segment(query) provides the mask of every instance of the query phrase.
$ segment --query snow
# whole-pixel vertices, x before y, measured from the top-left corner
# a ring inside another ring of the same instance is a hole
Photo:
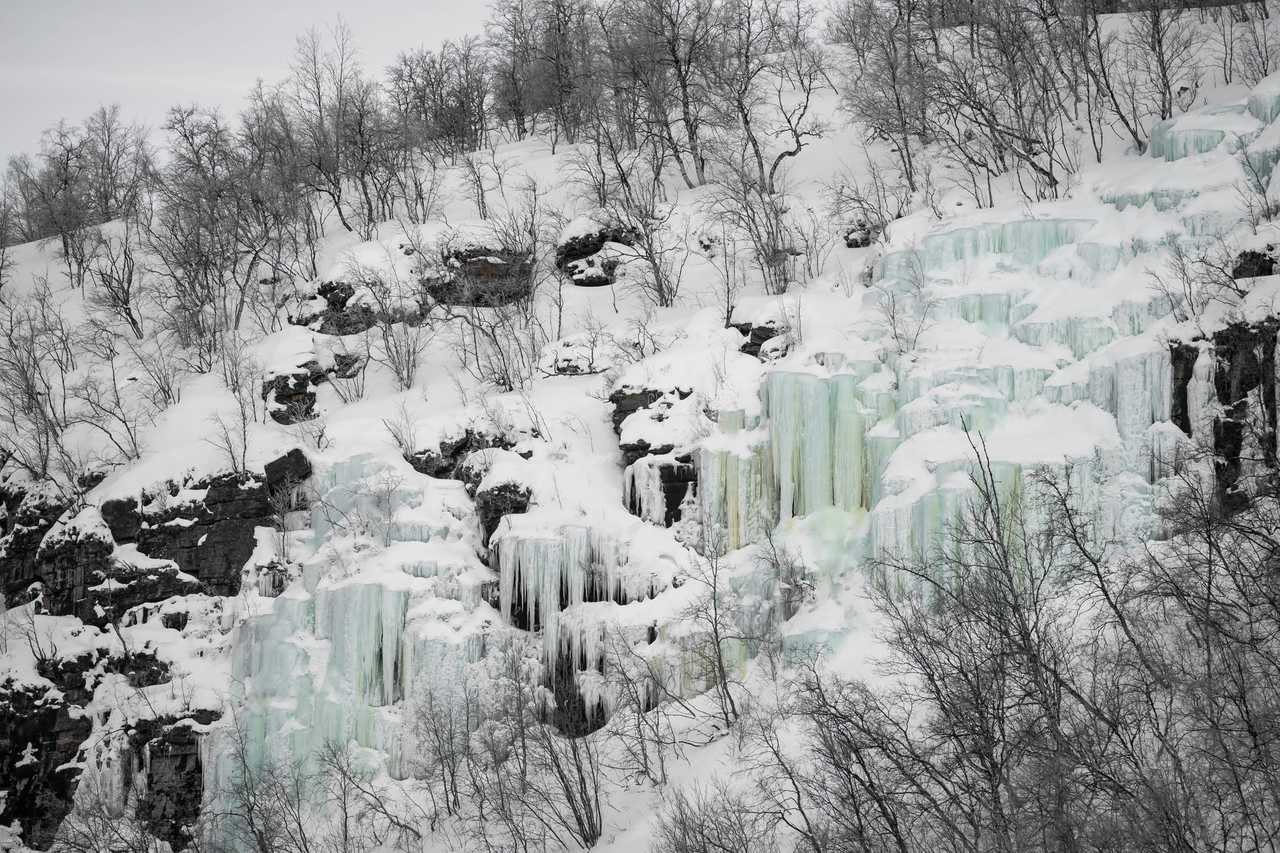
[[[187,681],[185,694],[161,685],[138,693],[105,678],[90,708],[98,732],[159,709],[214,708],[238,713],[251,733],[253,756],[313,759],[328,740],[356,743],[388,776],[410,778],[418,745],[413,723],[425,695],[457,708],[464,685],[513,636],[544,674],[569,675],[587,697],[609,706],[607,645],[620,634],[661,666],[681,692],[694,696],[707,685],[687,652],[694,628],[681,616],[695,592],[690,570],[709,555],[725,559],[744,622],[778,629],[787,664],[819,654],[837,672],[869,677],[876,640],[863,585],[886,554],[934,549],[972,498],[975,446],[987,453],[1003,496],[1030,514],[1039,470],[1070,477],[1100,535],[1131,540],[1149,531],[1160,486],[1212,432],[1216,399],[1209,333],[1234,319],[1271,316],[1280,300],[1280,276],[1248,282],[1249,296],[1179,325],[1152,286],[1150,273],[1164,270],[1171,240],[1193,247],[1220,236],[1246,240],[1238,209],[1243,157],[1265,174],[1280,160],[1280,75],[1271,75],[1242,99],[1233,94],[1154,126],[1148,155],[1120,154],[1074,175],[1063,200],[1025,204],[1007,192],[993,209],[976,210],[955,190],[944,190],[938,215],[922,206],[890,225],[883,251],[835,249],[827,271],[777,297],[752,280],[733,300],[731,320],[780,329],[766,361],[744,354],[742,333],[726,326],[715,270],[693,251],[674,308],[654,309],[634,286],[566,288],[531,308],[548,331],[536,370],[513,391],[485,386],[459,364],[461,330],[446,323],[430,343],[416,387],[402,391],[374,364],[364,399],[348,402],[321,387],[317,422],[286,428],[260,416],[247,426],[250,469],[301,445],[315,467],[307,522],[290,533],[289,585],[273,598],[261,572],[282,559],[274,532],[260,529],[245,590],[227,599],[198,596],[142,607],[121,631],[131,646],[153,649]],[[114,469],[61,531],[103,531],[100,502],[226,468],[221,451],[207,440],[213,419],[231,417],[237,402],[215,372],[186,379],[179,402],[144,427],[142,459]],[[412,285],[448,247],[491,245],[495,231],[453,198],[446,218],[411,228],[384,222],[368,242],[340,234],[325,241],[319,280],[350,282],[365,301],[371,277]],[[416,451],[461,441],[470,429],[511,443],[467,456],[481,490],[514,483],[531,490],[530,512],[505,517],[487,543],[465,484],[415,472],[386,425],[406,423]],[[23,606],[5,612],[0,676],[47,687],[20,632],[33,628],[66,655],[119,647],[119,637]],[[560,242],[600,230],[602,215],[573,201],[563,176],[574,149],[527,141],[502,148],[524,174],[555,188],[550,202],[567,215]],[[256,383],[315,361],[323,368],[357,343],[286,324],[249,345]],[[776,604],[777,580],[759,568],[758,547],[771,539],[801,555],[817,593],[788,619]],[[797,203],[813,204],[857,132],[840,128],[795,160]],[[878,305],[880,293],[927,293],[930,307],[914,347],[897,344]],[[601,848],[630,852],[646,844],[653,797],[629,792]],[[667,530],[658,467],[688,452],[697,471],[677,525]],[[1172,424],[1171,340],[1200,348],[1186,393],[1191,436]],[[611,430],[608,394],[621,388],[661,392],[660,399]],[[227,778],[226,721],[204,741],[207,788]],[[677,775],[703,780],[727,759],[720,742],[690,753]],[[671,184],[671,201],[692,226],[705,226],[701,193]],[[622,469],[618,444],[673,450]],[[739,675],[760,677],[746,643],[731,650]],[[125,545],[113,556],[140,567],[166,565]],[[51,263],[39,247],[19,247],[23,270]],[[160,615],[180,609],[191,615],[183,631],[164,628]],[[872,263],[871,288],[839,277]],[[88,309],[71,293],[68,317]],[[575,365],[582,375],[554,375],[558,365]],[[174,504],[201,497],[186,489]]]

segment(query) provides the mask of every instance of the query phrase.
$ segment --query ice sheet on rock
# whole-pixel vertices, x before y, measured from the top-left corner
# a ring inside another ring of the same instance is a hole
[[[1095,221],[1090,219],[1060,219],[1047,218],[978,224],[927,235],[914,247],[891,252],[882,257],[877,267],[876,278],[882,280],[910,281],[932,273],[956,262],[973,260],[988,254],[1007,254],[1024,266],[1033,267],[1056,250],[1078,241],[1093,228]]]
[[[1126,338],[1058,372],[1045,383],[1045,398],[1063,404],[1086,400],[1114,416],[1119,434],[1129,456],[1130,470],[1147,471],[1151,469],[1150,450],[1143,438],[1152,424],[1170,419],[1172,398],[1172,367],[1168,346],[1149,336]]]
[[[1213,151],[1225,143],[1230,153],[1243,147],[1262,129],[1261,123],[1242,105],[1224,105],[1205,108],[1158,122],[1151,128],[1148,152],[1152,157],[1172,161]]]
[[[1261,79],[1250,92],[1247,101],[1247,108],[1250,114],[1259,121],[1265,124],[1271,124],[1280,114],[1280,73],[1273,73]]]
[[[431,478],[419,474],[400,458],[362,454],[337,460],[323,460],[315,466],[314,487],[319,497],[312,505],[311,524],[315,540],[320,543],[335,533],[341,534],[359,531],[387,542],[478,539],[470,501],[461,482]]]

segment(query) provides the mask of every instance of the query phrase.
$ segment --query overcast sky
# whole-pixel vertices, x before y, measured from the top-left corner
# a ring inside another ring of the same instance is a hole
[[[272,83],[286,74],[296,37],[311,26],[329,27],[341,13],[351,28],[364,66],[380,71],[402,50],[479,31],[487,10],[487,0],[159,0],[0,0],[0,165],[12,154],[36,149],[41,131],[63,117],[78,123],[100,104],[120,103],[124,115],[156,128],[172,104],[197,102],[237,111],[244,95],[259,77]]]

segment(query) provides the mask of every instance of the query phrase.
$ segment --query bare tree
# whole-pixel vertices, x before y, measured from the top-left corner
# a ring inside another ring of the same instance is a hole
[[[758,853],[778,849],[773,823],[745,802],[742,796],[734,792],[722,781],[708,788],[678,789],[667,798],[659,814],[653,850],[680,853]]]
[[[933,294],[924,270],[924,259],[916,248],[901,249],[905,256],[906,274],[904,278],[884,278],[877,284],[876,305],[892,341],[898,356],[907,356],[917,348],[921,338],[936,321],[937,299]]]
[[[126,218],[120,237],[105,236],[88,270],[88,275],[93,287],[89,295],[89,302],[109,315],[124,321],[137,340],[143,338],[142,315],[138,304],[142,286],[142,272],[137,263],[136,253],[139,238],[136,223]]]

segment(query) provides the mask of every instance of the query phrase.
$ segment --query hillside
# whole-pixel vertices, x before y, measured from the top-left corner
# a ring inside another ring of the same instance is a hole
[[[931,20],[929,131],[902,143],[865,100],[885,79],[876,44],[840,36],[858,14],[905,4],[848,3],[779,35],[745,101],[769,156],[757,160],[735,123],[706,124],[707,168],[684,140],[656,159],[604,117],[572,140],[555,104],[487,133],[487,145],[431,156],[431,191],[370,202],[359,171],[305,197],[299,218],[256,244],[241,231],[210,249],[201,215],[252,223],[278,213],[265,177],[200,165],[221,137],[201,114],[176,115],[144,204],[92,226],[98,242],[80,262],[58,234],[5,249],[0,571],[7,608],[0,632],[0,821],[0,850],[898,850],[1272,850],[1276,842],[1276,486],[1277,201],[1270,175],[1280,156],[1280,73],[1225,82],[1214,49],[1230,10],[1166,12],[1169,44],[1186,39],[1166,118],[1114,110],[1089,82],[1047,116],[1029,78],[1013,112],[972,106],[1003,25]],[[1157,11],[1095,15],[1094,39],[1127,39]],[[1116,78],[1150,68],[1132,51],[1102,54]],[[603,58],[627,56],[604,26]],[[210,256],[233,258],[210,286]]]

